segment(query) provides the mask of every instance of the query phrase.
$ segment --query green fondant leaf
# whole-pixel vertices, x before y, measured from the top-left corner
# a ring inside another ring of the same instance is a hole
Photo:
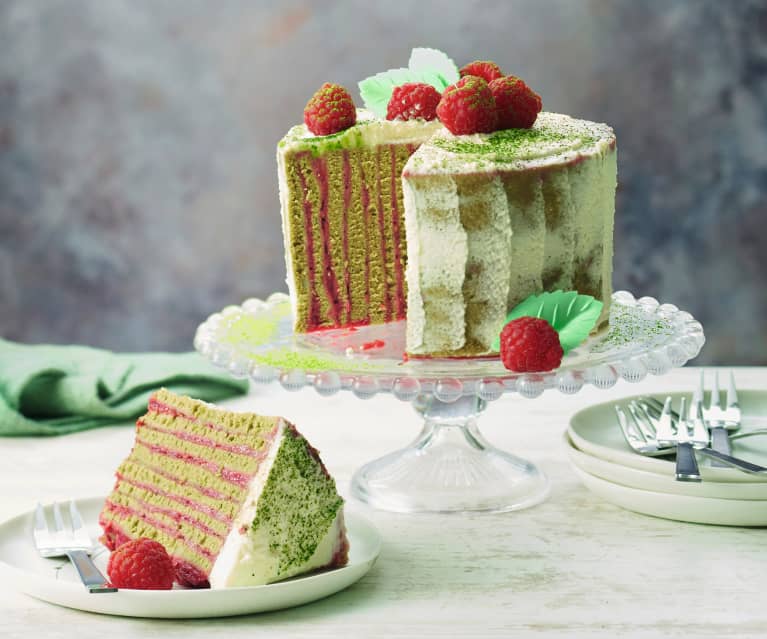
[[[588,295],[581,295],[576,291],[563,291],[559,290],[530,296],[514,308],[506,317],[506,323],[524,316],[538,317],[547,320],[558,333],[563,350],[565,354],[583,342],[589,335],[601,313],[603,306],[602,302]],[[499,336],[494,342],[492,346],[494,350],[500,350],[500,329]]]
[[[445,84],[442,90],[448,86],[458,81],[460,77],[459,71],[454,61],[441,51],[430,48],[414,48],[411,53],[408,66],[411,71],[432,72],[440,76],[442,80]]]
[[[428,83],[441,93],[451,84],[457,81],[459,77],[457,68],[452,60],[443,53],[433,49],[417,48],[411,53],[410,64],[409,68],[398,68],[379,73],[363,80],[358,83],[361,96],[366,107],[377,116],[382,118],[386,116],[387,106],[395,87],[410,82]]]

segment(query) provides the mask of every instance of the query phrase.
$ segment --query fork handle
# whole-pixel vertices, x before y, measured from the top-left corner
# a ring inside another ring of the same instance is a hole
[[[719,460],[725,463],[725,465],[737,468],[745,472],[753,474],[762,475],[767,474],[767,468],[746,461],[739,458],[724,454],[710,448],[702,448],[698,450],[703,454],[713,459]]]
[[[676,480],[681,481],[701,482],[701,477],[693,446],[688,442],[677,443],[676,460]]]
[[[718,426],[710,429],[711,441],[711,448],[716,451],[727,455],[731,455],[731,449],[728,430],[724,427]],[[712,459],[712,466],[723,467],[727,467],[728,464],[718,459]]]
[[[85,551],[79,550],[75,550],[67,553],[70,560],[76,568],[83,583],[91,593],[114,592],[118,589],[109,585],[90,557]]]

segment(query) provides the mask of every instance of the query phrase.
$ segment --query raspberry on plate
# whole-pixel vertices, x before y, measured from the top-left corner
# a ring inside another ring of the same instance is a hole
[[[501,332],[500,341],[500,350],[501,358],[506,368],[515,372],[541,372],[553,370],[560,365],[563,355],[563,349],[560,342],[558,332],[544,319],[526,316],[511,321],[505,325]]]
[[[514,76],[507,76],[491,81],[489,87],[495,99],[499,129],[520,128],[531,128],[543,106],[540,96],[520,79]]]
[[[387,109],[386,120],[409,120],[419,118],[429,121],[434,119],[437,114],[436,109],[441,97],[440,93],[431,85],[424,83],[406,83],[394,88]]]
[[[151,590],[162,590],[171,589],[175,578],[175,571],[172,559],[168,554],[163,545],[156,541],[146,538],[127,541],[110,554],[107,571],[111,584],[117,588]]]
[[[486,81],[476,76],[467,76],[445,89],[437,108],[437,114],[440,120],[450,132],[456,135],[462,135],[476,133],[488,133],[494,131],[496,127],[497,118],[494,98]]]
[[[356,122],[356,109],[352,97],[345,88],[337,84],[325,83],[317,91],[308,102],[304,110],[304,122],[310,131],[315,135],[328,135],[339,132],[353,126]]]
[[[504,76],[503,72],[495,62],[477,60],[466,65],[460,69],[460,76],[463,77],[470,75],[480,77],[489,83],[496,79]]]

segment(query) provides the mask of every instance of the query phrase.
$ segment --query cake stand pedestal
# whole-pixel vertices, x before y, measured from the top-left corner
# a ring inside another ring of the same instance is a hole
[[[405,360],[404,322],[358,328],[325,330],[307,334],[293,334],[290,302],[286,294],[275,293],[266,300],[253,299],[214,314],[199,327],[195,339],[195,349],[234,376],[265,383],[277,381],[289,392],[311,385],[323,396],[346,390],[363,400],[384,392],[411,403],[424,422],[420,433],[411,444],[363,466],[353,476],[351,490],[356,498],[378,509],[398,512],[513,511],[541,503],[548,494],[547,478],[533,463],[489,445],[479,430],[478,419],[488,403],[512,392],[534,399],[549,389],[573,395],[587,383],[607,390],[620,379],[638,383],[648,374],[661,375],[697,356],[705,341],[702,326],[690,314],[646,296],[637,300],[628,292],[615,292],[611,302],[609,331],[589,338],[585,343],[568,353],[557,370],[545,373],[513,373],[504,368],[499,358]]]
[[[408,446],[365,465],[356,472],[352,480],[352,495],[378,509],[400,512],[503,511],[522,509],[540,503],[548,496],[549,486],[545,475],[532,463],[496,448],[487,442],[479,430],[477,420],[487,403],[477,396],[464,396],[451,403],[446,403],[431,395],[421,394],[413,402],[415,410],[424,418],[424,425],[416,440]]]

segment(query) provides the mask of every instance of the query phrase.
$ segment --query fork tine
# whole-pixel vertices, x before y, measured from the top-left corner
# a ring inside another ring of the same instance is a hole
[[[76,532],[85,527],[84,526],[81,516],[77,508],[74,500],[70,500],[69,505],[69,510],[73,531]]]
[[[734,377],[734,373],[731,371],[730,373],[728,386],[727,391],[727,408],[730,408],[739,404],[738,399],[735,383]]]
[[[64,531],[64,523],[59,504],[58,502],[54,502],[53,505],[54,527],[55,531],[59,532]]]
[[[626,414],[620,406],[616,404],[614,407],[618,420],[621,429],[625,438],[630,444],[637,439],[634,433],[632,432],[627,419]]]
[[[656,431],[650,416],[641,404],[636,401],[632,401],[629,405],[629,409],[632,414],[632,418],[635,422],[643,437],[648,443],[654,443],[656,440]]]
[[[690,439],[690,436],[688,428],[688,420],[689,418],[687,406],[687,398],[683,395],[680,399],[680,405],[679,410],[680,420],[677,425],[677,443],[689,443]]]
[[[637,410],[634,402],[631,402],[628,406],[629,411],[634,428],[638,433],[640,438],[646,443],[648,440],[645,430],[637,413]]]
[[[643,422],[647,428],[651,435],[654,441],[657,437],[657,432],[654,424],[652,415],[648,412],[647,408],[644,404],[638,403],[637,406],[641,414],[644,419]]]
[[[671,415],[671,404],[672,400],[671,396],[667,396],[665,400],[664,406],[656,427],[657,437],[658,441],[662,445],[672,444],[676,441],[673,433]]]
[[[690,419],[692,423],[693,439],[693,443],[699,446],[705,445],[709,445],[711,437],[705,422],[703,414],[702,396],[690,406]]]
[[[654,413],[657,413],[656,417],[661,415],[663,408],[663,403],[658,400],[655,397],[649,396],[642,398],[643,404]]]
[[[719,380],[719,376],[718,371],[715,371],[714,380],[709,403],[709,409],[716,408],[720,408],[720,397]]]
[[[35,513],[35,531],[47,532],[48,528],[48,524],[47,522],[42,504],[38,501]]]
[[[701,369],[699,377],[698,385],[693,394],[693,403],[701,402],[701,405],[704,400],[704,387],[704,371]]]

